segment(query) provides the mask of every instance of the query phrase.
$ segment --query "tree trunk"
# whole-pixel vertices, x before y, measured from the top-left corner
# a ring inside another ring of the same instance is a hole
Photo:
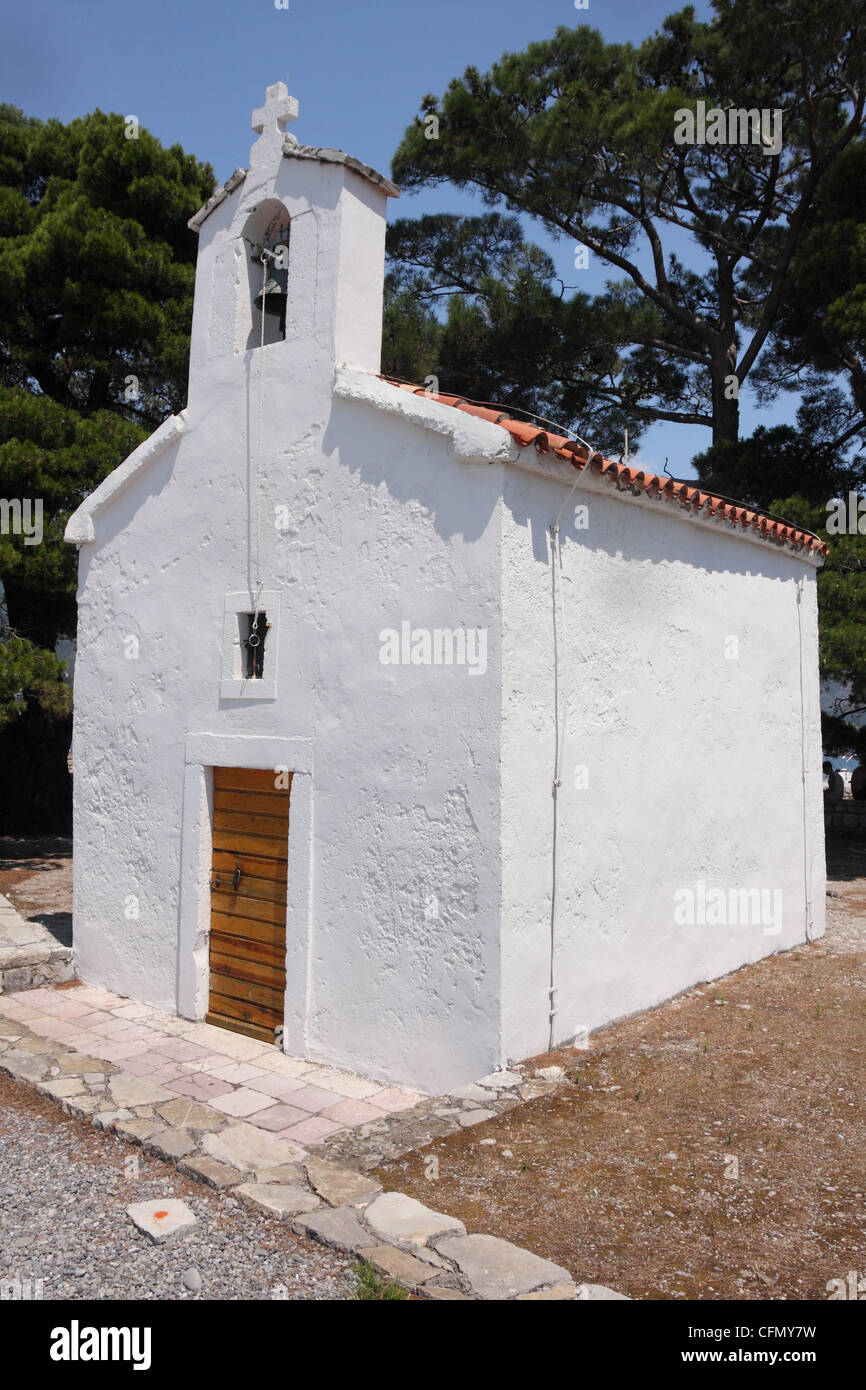
[[[739,405],[737,397],[734,393],[738,388],[731,364],[727,360],[713,367],[712,387],[713,441],[714,445],[724,442],[737,442],[739,435]]]

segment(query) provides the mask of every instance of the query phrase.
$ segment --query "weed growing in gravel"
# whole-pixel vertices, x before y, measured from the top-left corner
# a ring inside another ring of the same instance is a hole
[[[399,1282],[379,1274],[372,1265],[360,1259],[352,1269],[355,1285],[354,1298],[361,1301],[382,1300],[406,1300],[409,1292]]]

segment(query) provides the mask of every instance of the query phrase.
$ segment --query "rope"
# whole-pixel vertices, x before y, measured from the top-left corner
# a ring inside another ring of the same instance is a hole
[[[258,451],[256,465],[254,509],[254,541],[253,574],[255,585],[255,593],[253,601],[253,619],[251,629],[251,638],[257,639],[254,645],[258,645],[258,605],[263,586],[261,578],[260,561],[261,529],[261,483],[263,466],[264,373],[262,352],[265,336],[265,306],[264,302],[268,271],[268,261],[267,254],[263,249],[261,257],[263,267],[261,297],[261,324],[259,368],[258,437]]]

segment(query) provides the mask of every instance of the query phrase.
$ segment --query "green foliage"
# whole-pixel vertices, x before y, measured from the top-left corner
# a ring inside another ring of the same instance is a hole
[[[213,172],[175,145],[166,150],[145,128],[129,140],[124,116],[97,111],[68,123],[36,121],[9,105],[0,105],[0,498],[43,500],[43,543],[27,546],[24,537],[0,534],[0,572],[12,632],[51,653],[58,637],[74,635],[76,554],[62,539],[69,513],[164,419],[185,402],[196,242],[185,223],[213,191]],[[39,667],[42,708],[63,708],[65,686],[48,699],[47,686],[58,675],[52,658]]]
[[[395,1301],[408,1299],[408,1292],[404,1286],[391,1278],[380,1275],[371,1264],[363,1260],[359,1260],[352,1270],[355,1286],[354,1298],[361,1301]]]
[[[848,703],[851,710],[866,707],[866,534],[834,534],[827,531],[828,513],[826,503],[816,503],[800,495],[774,500],[772,509],[796,524],[813,531],[828,543],[829,553],[818,576],[818,597],[820,628],[820,670],[822,679],[839,683],[848,688]]]
[[[85,415],[107,407],[152,428],[168,413],[183,406],[197,241],[185,222],[210,195],[213,173],[176,145],[167,150],[144,128],[137,139],[127,139],[124,117],[98,111],[69,123],[27,121],[10,107],[0,108],[0,368],[5,384],[25,386]],[[138,378],[138,398],[129,398],[129,375]]]
[[[61,719],[70,713],[72,702],[71,691],[64,681],[65,664],[52,653],[37,648],[29,641],[13,636],[0,636],[0,727],[12,722],[22,714],[31,703],[53,718]]]
[[[863,129],[865,55],[861,32],[866,0],[716,0],[713,22],[698,22],[691,7],[666,19],[660,32],[640,45],[606,44],[598,32],[582,24],[499,60],[487,74],[470,67],[440,98],[425,97],[421,114],[407,130],[393,162],[394,177],[409,189],[448,181],[478,193],[487,205],[534,217],[549,231],[586,247],[622,277],[590,306],[580,304],[573,318],[553,311],[543,265],[531,267],[530,309],[544,303],[550,331],[564,337],[552,353],[583,371],[587,326],[607,370],[591,372],[581,389],[603,415],[614,406],[633,421],[667,420],[712,427],[714,443],[738,436],[738,404],[726,389],[731,374],[742,385],[754,367],[780,314],[782,285],[816,195],[836,159]],[[675,113],[700,101],[709,107],[782,110],[783,149],[769,158],[756,144],[676,144]],[[674,251],[689,237],[701,269],[688,269]],[[475,329],[494,296],[489,287],[474,300]],[[499,323],[482,323],[495,357]],[[438,119],[438,138],[431,140],[427,113]],[[567,410],[564,389],[556,410]]]
[[[757,377],[758,387],[769,394],[780,386],[806,391],[826,406],[828,374],[840,374],[850,388],[850,401],[836,398],[834,420],[835,448],[840,448],[853,438],[862,446],[866,432],[866,142],[859,140],[840,153],[818,190],[790,265],[775,327],[772,352],[768,354]],[[753,279],[759,285],[764,275],[757,267]]]
[[[852,753],[861,761],[866,761],[866,728],[858,726],[843,717],[822,712],[821,720],[822,738],[822,746],[824,754],[830,756],[846,756]]]
[[[69,513],[147,436],[145,428],[106,408],[88,416],[21,387],[0,387],[0,498],[42,499],[44,536],[40,545],[28,545],[22,536],[0,534],[0,572],[13,628],[52,650],[59,636],[74,633],[77,552],[62,539]]]
[[[863,462],[848,461],[807,428],[801,411],[797,426],[760,427],[749,437],[738,442],[723,441],[691,460],[698,477],[707,490],[762,510],[772,509],[776,497],[793,495],[819,506],[819,525],[826,525],[826,502],[858,487],[866,478]]]
[[[493,213],[476,217],[433,215],[395,222],[388,230],[387,248],[392,269],[389,276],[384,343],[385,370],[421,382],[432,374],[442,391],[509,406],[516,413],[527,411],[586,433],[615,430],[620,436],[628,418],[605,383],[611,374],[623,368],[616,349],[617,328],[584,293],[567,298],[548,254],[524,238],[518,218]]]

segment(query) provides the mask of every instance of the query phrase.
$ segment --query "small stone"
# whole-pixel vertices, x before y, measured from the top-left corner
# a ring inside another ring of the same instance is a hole
[[[5,993],[15,993],[27,990],[32,986],[31,970],[26,967],[12,969],[6,969],[3,973],[3,985]]]
[[[138,1105],[153,1104],[173,1099],[173,1093],[161,1086],[142,1078],[120,1072],[110,1077],[109,1086],[113,1098],[119,1108],[131,1108]]]
[[[442,1255],[437,1255],[435,1250],[431,1250],[429,1245],[412,1245],[412,1254],[416,1260],[423,1260],[426,1265],[435,1265],[436,1269],[443,1270],[450,1274],[454,1272],[449,1260],[443,1260]]]
[[[157,1113],[170,1125],[180,1127],[197,1132],[211,1132],[223,1128],[227,1120],[224,1115],[208,1106],[194,1100],[181,1097],[177,1097],[157,1106]]]
[[[578,1300],[611,1301],[616,1300],[631,1301],[627,1296],[600,1284],[582,1284],[577,1287],[576,1297]]]
[[[182,1277],[182,1281],[185,1288],[194,1294],[198,1294],[202,1288],[202,1277],[198,1269],[194,1267],[191,1267],[184,1272]]]
[[[29,1081],[39,1081],[46,1077],[49,1069],[49,1062],[47,1057],[26,1051],[13,1050],[4,1053],[0,1070],[4,1071],[15,1077]]]
[[[458,1115],[458,1121],[461,1126],[466,1127],[470,1127],[495,1117],[496,1112],[488,1109],[472,1109]]]
[[[365,1200],[373,1197],[382,1190],[381,1184],[350,1169],[342,1168],[323,1159],[308,1158],[305,1165],[307,1176],[315,1191],[332,1207],[338,1207]]]
[[[257,1183],[276,1185],[294,1185],[303,1186],[306,1179],[304,1168],[300,1163],[290,1163],[256,1171],[254,1178]]]
[[[203,1150],[212,1157],[238,1168],[245,1172],[252,1172],[306,1158],[306,1152],[301,1146],[278,1138],[250,1124],[241,1123],[230,1125],[218,1132],[205,1134],[202,1143]]]
[[[147,1150],[164,1159],[172,1160],[184,1157],[196,1150],[197,1146],[196,1141],[190,1133],[183,1129],[166,1126],[159,1126],[148,1138],[146,1142]]]
[[[58,1071],[56,1057],[60,1044],[54,1040],[35,1036],[30,1036],[26,1042],[26,1050],[32,1054],[40,1054],[48,1056],[52,1068]]]
[[[533,1076],[538,1079],[550,1081],[557,1081],[561,1080],[565,1073],[563,1067],[554,1065],[548,1067],[536,1069]]]
[[[93,1126],[102,1130],[109,1130],[117,1120],[131,1120],[135,1118],[132,1111],[127,1109],[117,1109],[109,1108],[104,1109],[93,1115],[91,1122]],[[98,1098],[93,1097],[98,1102]]]
[[[499,1072],[495,1072],[478,1080],[476,1084],[480,1088],[496,1090],[508,1089],[520,1086],[524,1079],[519,1073],[505,1070]]]
[[[425,1245],[430,1238],[458,1233],[465,1236],[465,1227],[461,1221],[430,1209],[414,1199],[398,1192],[387,1192],[377,1196],[365,1210],[364,1219],[371,1229],[380,1240],[389,1242],[403,1248]]]
[[[469,1296],[454,1288],[445,1286],[438,1286],[427,1284],[419,1290],[425,1298],[429,1298],[442,1301],[472,1301]]]
[[[82,1095],[63,1099],[62,1106],[65,1113],[82,1118],[91,1117],[101,1103],[101,1097],[89,1095],[87,1096]]]
[[[519,1094],[522,1100],[530,1100],[535,1099],[550,1093],[555,1087],[557,1083],[553,1081],[545,1080],[538,1077],[523,1084],[519,1088]]]
[[[235,1195],[251,1207],[277,1217],[281,1220],[286,1220],[299,1214],[311,1211],[320,1206],[320,1199],[307,1188],[289,1185],[277,1185],[253,1182],[243,1184],[235,1188]]]
[[[237,1169],[232,1166],[206,1155],[197,1155],[183,1159],[178,1166],[179,1170],[207,1183],[211,1186],[220,1190],[232,1187],[241,1182],[244,1175]]]
[[[118,1121],[115,1126],[115,1131],[123,1137],[138,1143],[143,1144],[153,1132],[163,1127],[159,1121],[154,1119],[149,1120],[136,1117],[128,1121]]]
[[[458,1099],[485,1102],[489,1102],[489,1094],[487,1090],[479,1085],[471,1082],[470,1084],[459,1087],[451,1091],[451,1096]]]
[[[296,1217],[292,1224],[292,1228],[296,1233],[307,1235],[333,1248],[344,1249],[355,1254],[359,1248],[370,1247],[370,1234],[361,1224],[355,1211],[348,1207],[334,1208],[324,1208],[309,1214]]]
[[[509,1299],[545,1286],[571,1281],[571,1276],[568,1271],[505,1240],[487,1235],[476,1234],[442,1238],[435,1241],[437,1251],[454,1262],[480,1298],[490,1300]]]
[[[489,1146],[494,1146],[497,1142],[495,1138],[485,1138],[478,1142],[480,1145]]]
[[[193,1229],[197,1223],[197,1219],[192,1211],[183,1201],[173,1198],[164,1198],[131,1204],[125,1209],[134,1223],[153,1243],[160,1244],[173,1237]]]
[[[436,1268],[422,1262],[411,1255],[390,1245],[380,1245],[359,1249],[357,1255],[381,1271],[411,1288],[413,1288],[439,1276]]]
[[[573,1281],[562,1281],[564,1282],[549,1287],[517,1295],[516,1301],[573,1301],[577,1296],[577,1287]]]
[[[40,1094],[56,1098],[61,1098],[84,1093],[81,1079],[74,1077],[62,1077],[58,1079],[39,1083],[36,1089]]]
[[[77,1053],[65,1053],[56,1056],[56,1062],[61,1073],[67,1075],[71,1074],[84,1076],[85,1081],[104,1077],[104,1064],[95,1058]]]

